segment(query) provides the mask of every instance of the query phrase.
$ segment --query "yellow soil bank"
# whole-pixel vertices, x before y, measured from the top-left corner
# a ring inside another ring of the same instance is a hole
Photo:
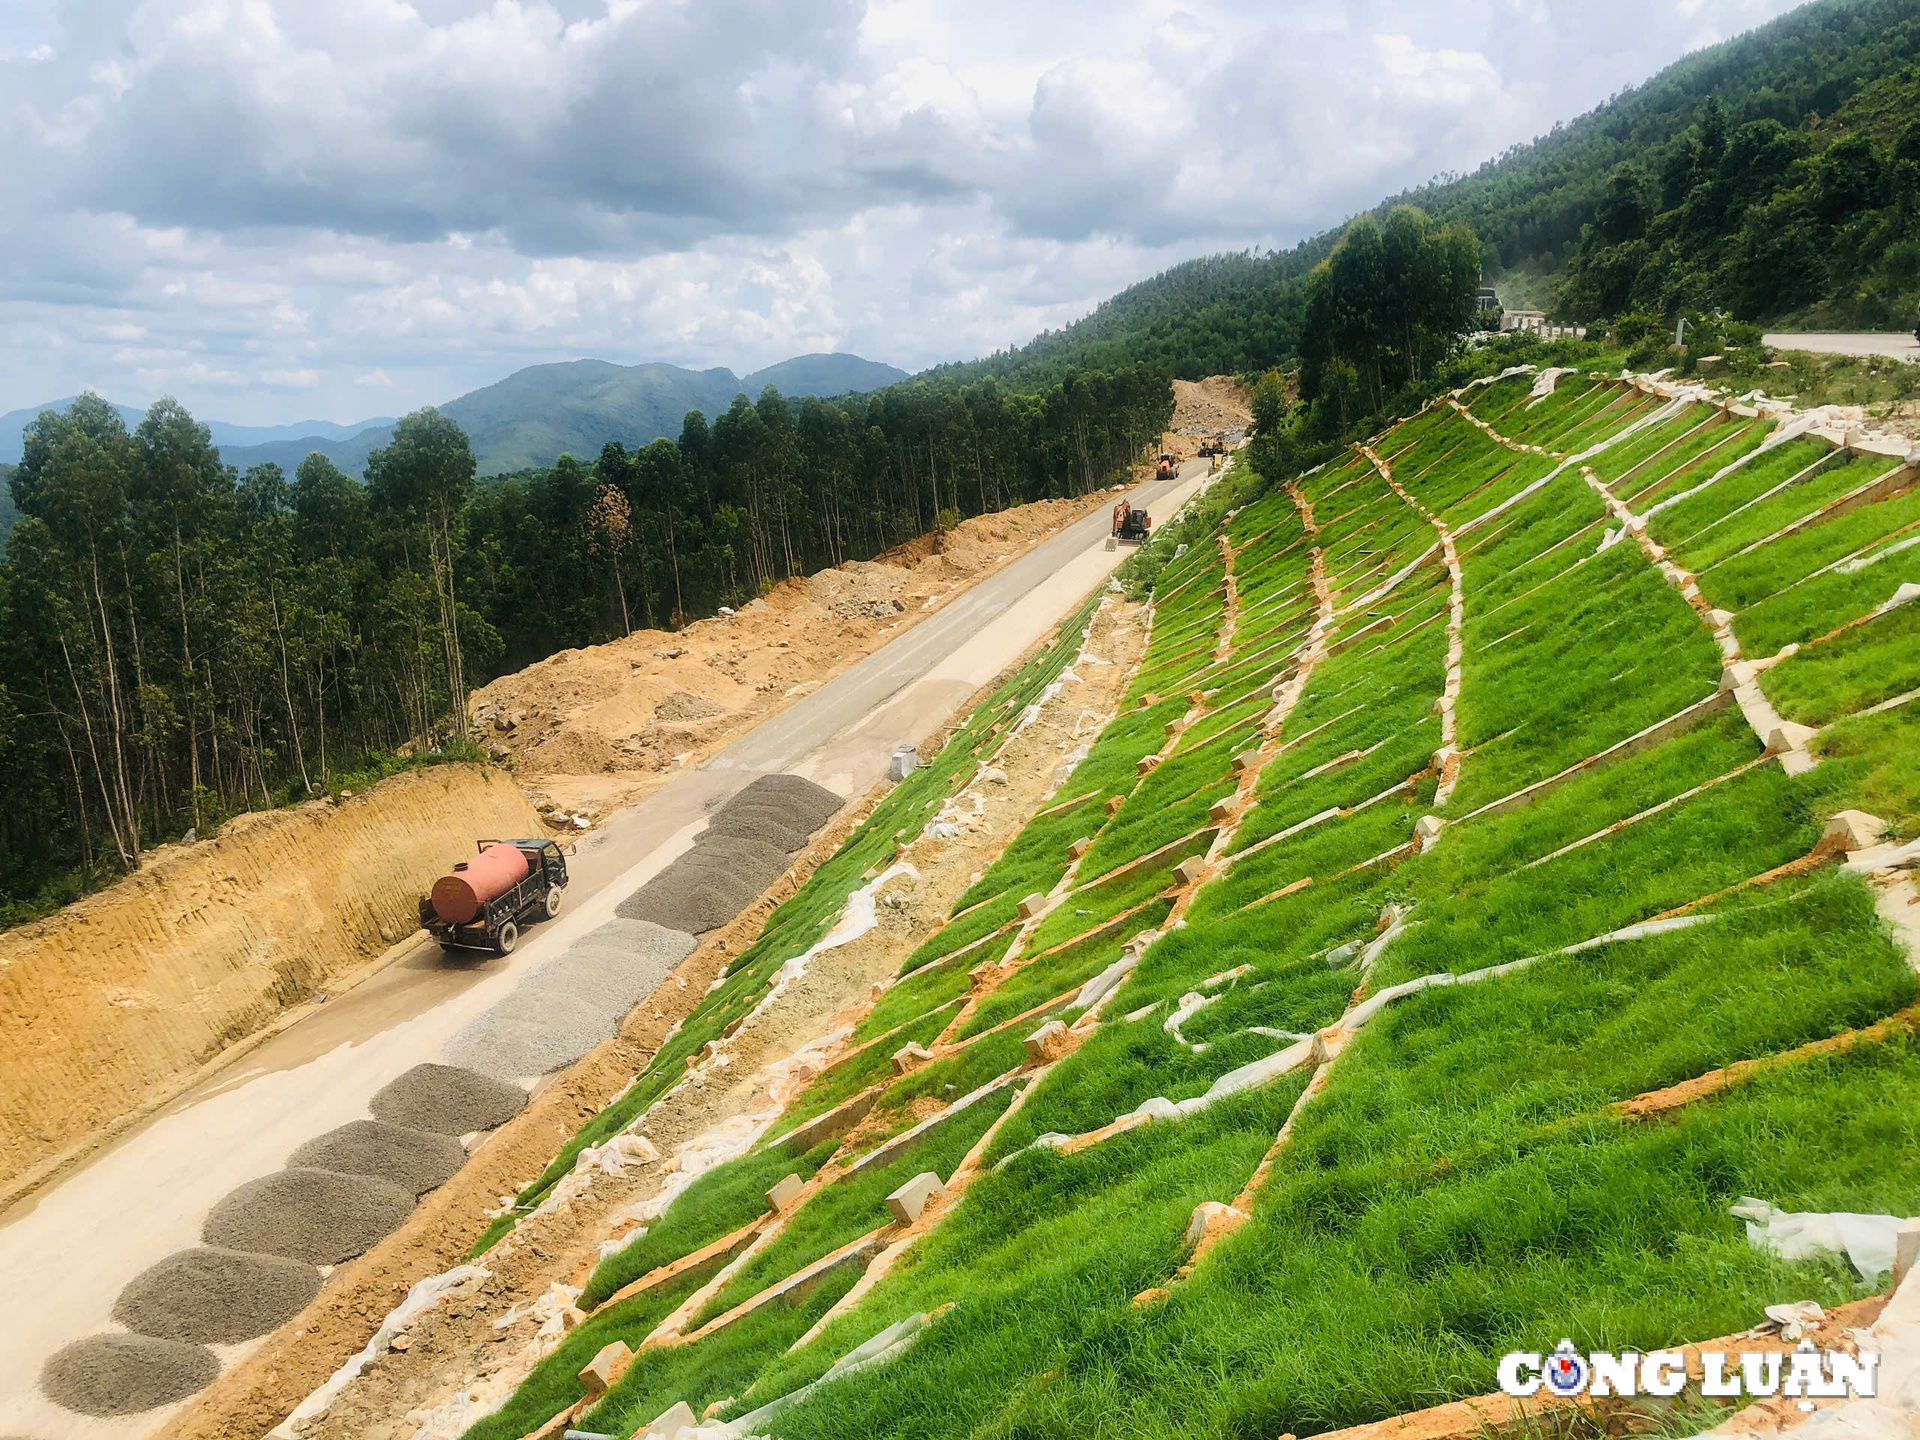
[[[471,852],[475,836],[545,833],[519,786],[502,772],[449,764],[396,776],[338,805],[325,801],[233,820],[211,841],[159,849],[137,873],[45,920],[0,935],[0,1195],[17,1189],[126,1115],[172,1094],[205,1063],[417,930],[417,896],[447,865]]]

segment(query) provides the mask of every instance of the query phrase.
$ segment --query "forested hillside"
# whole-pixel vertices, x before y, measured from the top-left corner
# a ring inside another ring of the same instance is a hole
[[[130,868],[149,845],[236,812],[295,800],[405,746],[462,753],[467,690],[548,654],[737,604],[789,576],[877,553],[959,517],[1042,497],[1082,493],[1119,478],[1168,423],[1172,402],[1164,374],[1139,367],[1019,393],[999,384],[910,383],[865,398],[791,403],[770,386],[754,404],[739,395],[710,422],[697,408],[667,437],[633,449],[611,440],[591,463],[573,461],[480,487],[470,440],[451,416],[428,410],[405,418],[369,457],[364,485],[315,453],[292,473],[270,461],[239,471],[223,463],[207,429],[173,401],[160,401],[131,432],[108,402],[90,395],[28,427],[23,463],[6,478],[19,515],[0,574],[0,832],[0,921],[71,896],[87,877]]]
[[[1465,221],[1481,240],[1483,268],[1490,277],[1521,267],[1575,268],[1560,309],[1567,319],[1590,320],[1637,308],[1667,311],[1727,307],[1743,320],[1766,321],[1803,313],[1824,325],[1911,327],[1920,297],[1920,183],[1913,168],[1920,137],[1909,130],[1920,94],[1920,4],[1913,0],[1819,0],[1734,40],[1700,51],[1545,136],[1488,161],[1470,175],[1445,177],[1384,202],[1373,213],[1382,221],[1397,204],[1412,203],[1440,222]],[[1257,372],[1299,356],[1307,276],[1340,238],[1334,229],[1284,251],[1221,255],[1187,262],[1121,292],[1078,323],[982,360],[945,368],[956,376],[1042,377],[1127,354],[1164,365],[1179,377]]]

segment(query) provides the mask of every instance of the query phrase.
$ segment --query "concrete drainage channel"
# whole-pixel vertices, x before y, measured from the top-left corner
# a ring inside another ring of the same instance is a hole
[[[202,1246],[170,1255],[126,1284],[111,1313],[126,1330],[87,1336],[51,1356],[40,1376],[45,1396],[67,1410],[98,1417],[130,1416],[185,1399],[212,1384],[223,1368],[218,1348],[258,1339],[294,1317],[316,1298],[331,1267],[365,1253],[402,1224],[423,1195],[449,1180],[490,1132],[520,1113],[538,1080],[573,1063],[614,1033],[622,1017],[656,989],[697,945],[697,935],[725,924],[757,900],[843,803],[839,795],[798,777],[772,774],[755,780],[716,810],[692,849],[620,903],[615,919],[587,934],[454,1036],[445,1049],[449,1064],[422,1064],[393,1080],[370,1101],[370,1116],[322,1135],[293,1151],[284,1170],[240,1186],[212,1208],[202,1229]]]

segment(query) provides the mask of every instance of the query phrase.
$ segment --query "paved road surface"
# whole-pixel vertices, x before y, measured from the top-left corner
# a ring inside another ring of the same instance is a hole
[[[207,1209],[237,1185],[275,1170],[304,1141],[366,1114],[367,1099],[386,1082],[422,1060],[437,1059],[451,1035],[514,988],[529,971],[611,916],[617,903],[689,846],[713,803],[768,770],[803,772],[849,796],[864,793],[883,773],[896,743],[924,740],[979,688],[1068,614],[1125,556],[1103,550],[1109,523],[1104,511],[1071,526],[722,750],[706,766],[680,773],[641,803],[614,814],[576,849],[565,914],[529,933],[513,956],[449,964],[435,945],[422,945],[354,990],[321,1008],[70,1175],[0,1218],[0,1436],[53,1440],[127,1440],[152,1430],[170,1411],[106,1422],[62,1412],[37,1393],[37,1376],[44,1359],[67,1342],[109,1327],[108,1311],[124,1283],[167,1254],[194,1245]],[[1191,461],[1173,482],[1151,482],[1134,492],[1162,519],[1200,485],[1206,465]]]
[[[1864,356],[1888,356],[1920,362],[1920,344],[1911,333],[1827,333],[1805,332],[1766,334],[1763,338],[1765,345],[1777,349],[1802,350],[1816,353]]]

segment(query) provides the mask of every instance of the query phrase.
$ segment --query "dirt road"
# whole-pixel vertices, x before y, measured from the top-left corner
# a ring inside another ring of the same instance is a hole
[[[449,1037],[511,990],[523,975],[611,916],[617,903],[692,843],[710,803],[767,770],[807,774],[851,797],[878,780],[896,743],[922,739],[1101,582],[1126,555],[1104,550],[1107,521],[1103,512],[1076,523],[716,754],[707,765],[674,774],[642,804],[612,815],[576,852],[566,914],[534,931],[513,957],[449,967],[435,947],[423,947],[256,1050],[241,1066],[187,1096],[76,1172],[6,1216],[0,1232],[0,1436],[63,1440],[142,1436],[168,1416],[166,1409],[118,1420],[85,1419],[57,1408],[38,1392],[38,1375],[47,1356],[74,1339],[111,1327],[108,1312],[124,1283],[163,1256],[196,1243],[207,1209],[235,1186],[282,1167],[289,1153],[313,1136],[365,1115],[371,1095],[420,1061],[438,1059]],[[1206,462],[1193,462],[1172,482],[1145,484],[1136,493],[1162,518],[1204,481]]]
[[[1807,351],[1815,353],[1866,356],[1887,356],[1920,362],[1920,343],[1912,333],[1834,333],[1806,332],[1765,334],[1762,342],[1771,348]]]

